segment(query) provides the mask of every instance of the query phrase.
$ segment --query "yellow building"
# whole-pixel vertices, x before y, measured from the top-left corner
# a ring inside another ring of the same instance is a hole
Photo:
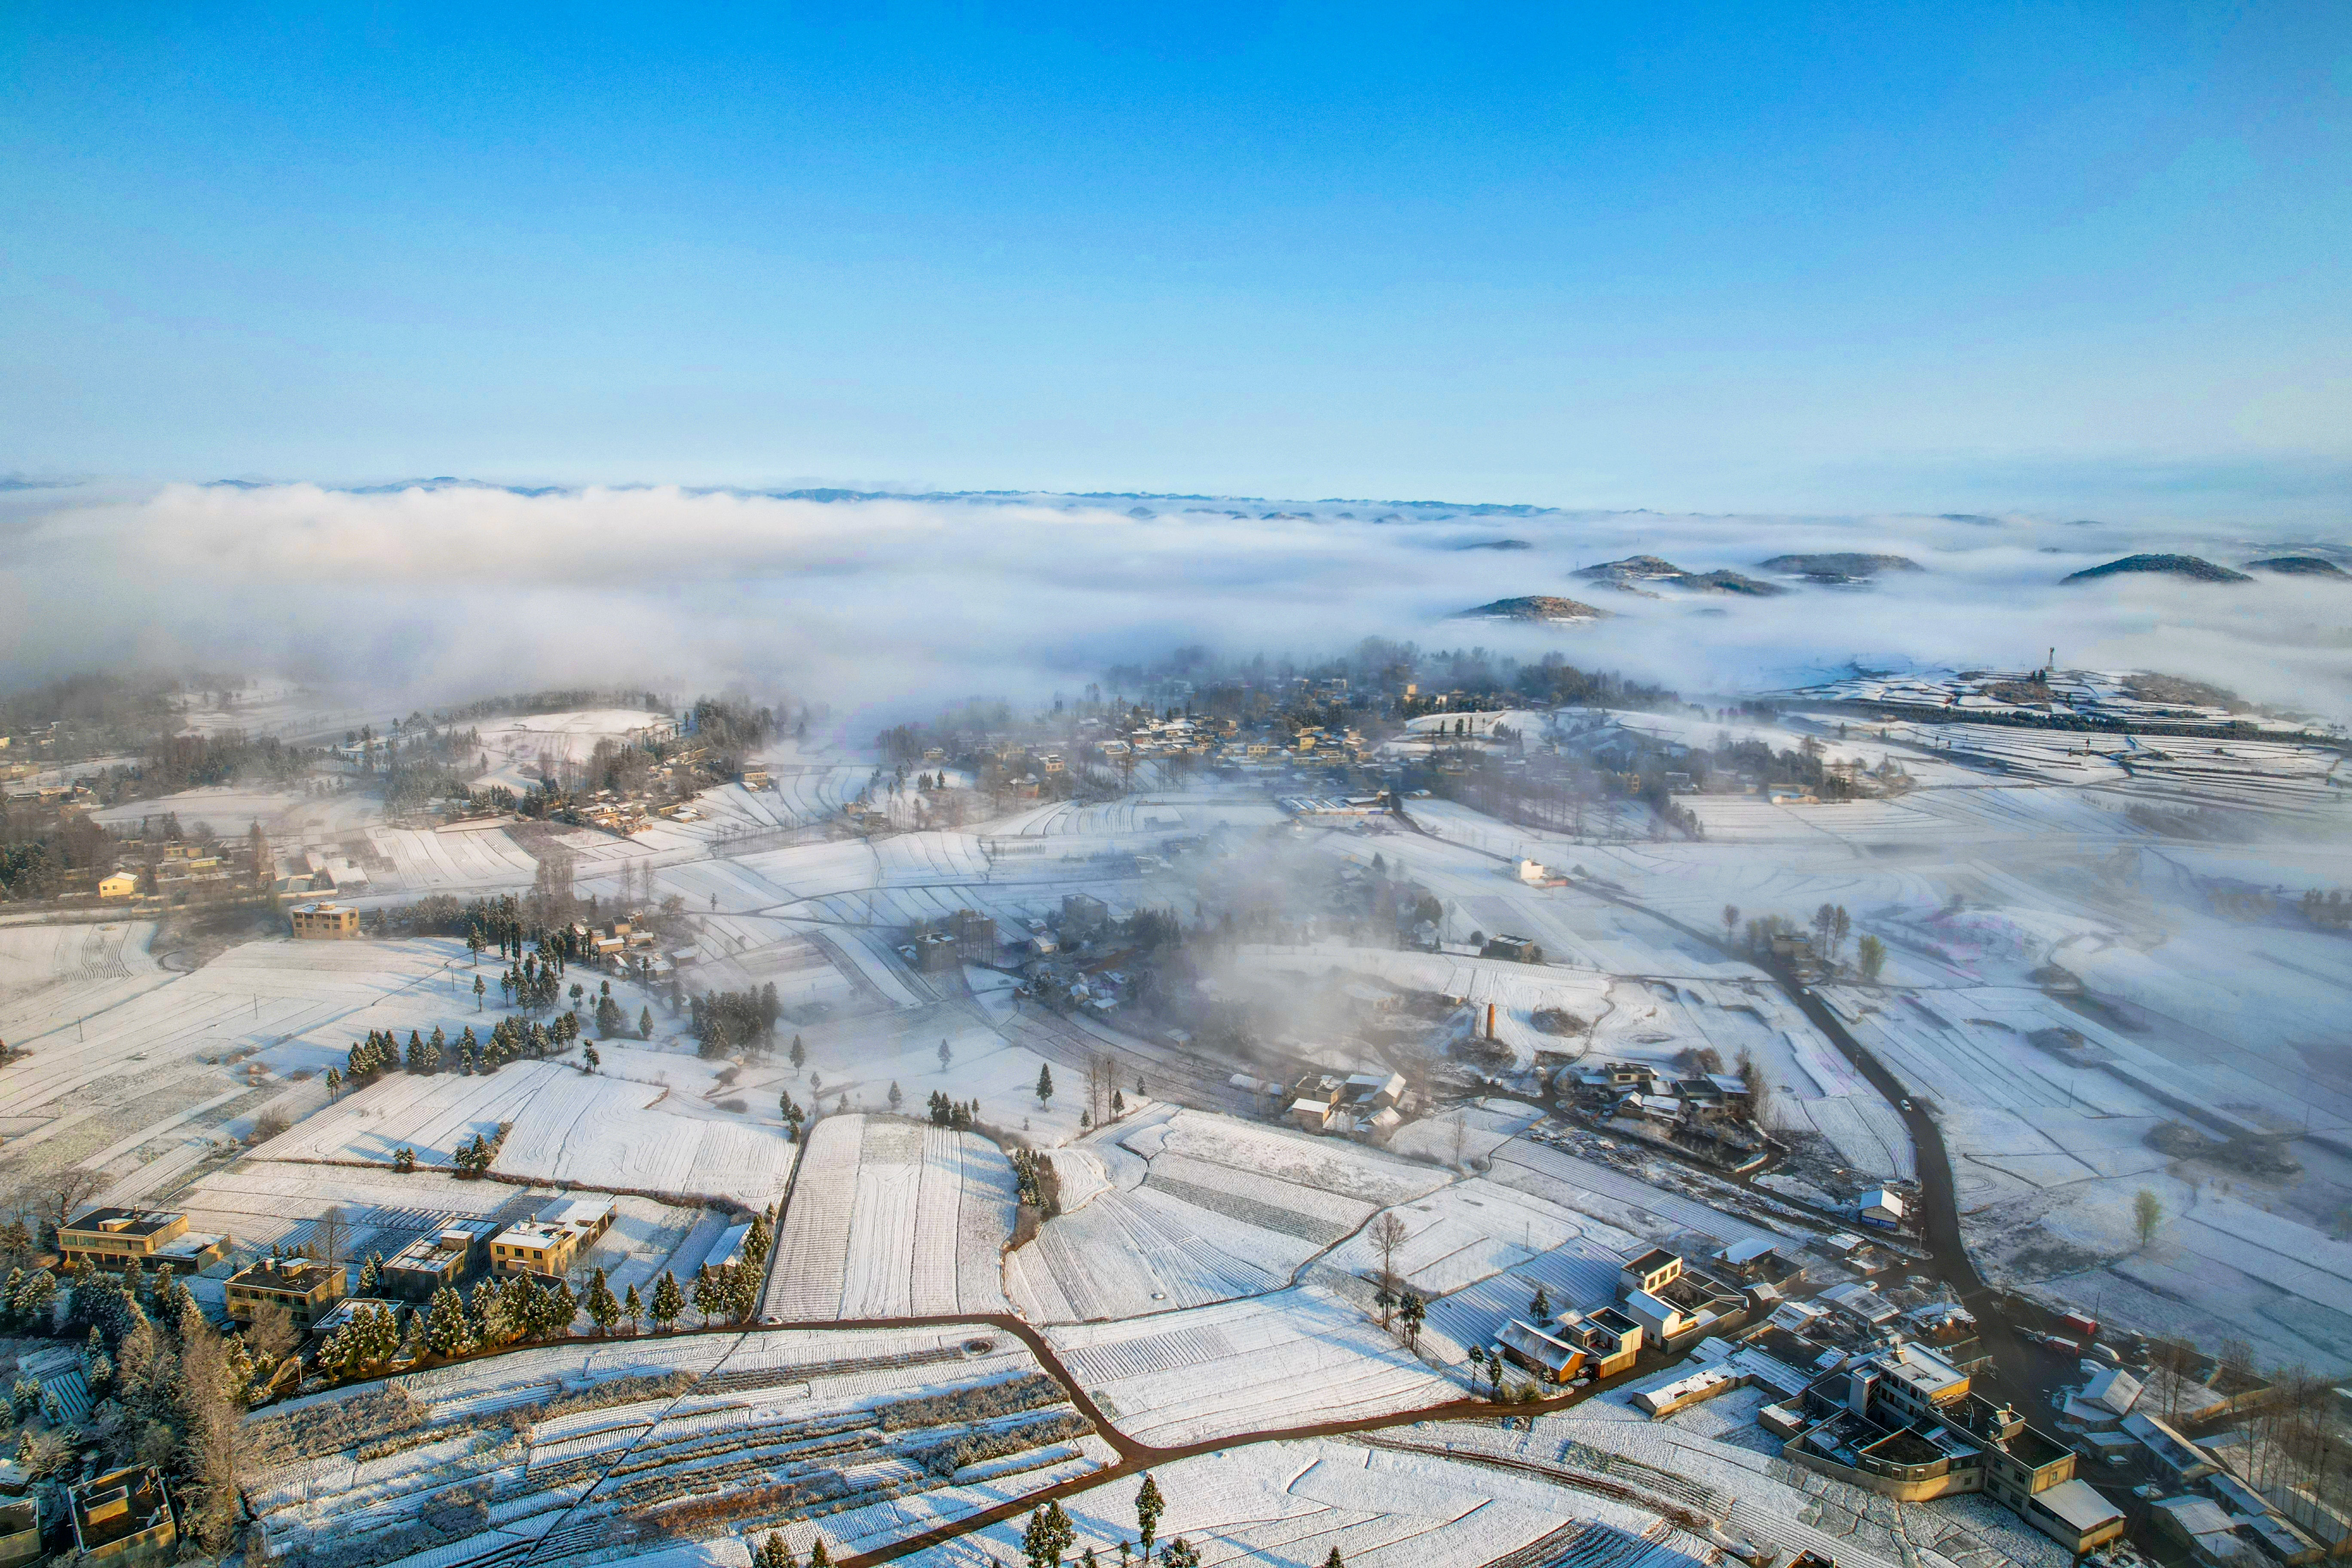
[[[225,1281],[225,1297],[229,1316],[238,1323],[250,1323],[264,1306],[273,1304],[286,1307],[297,1326],[306,1330],[347,1293],[347,1270],[341,1265],[331,1265],[302,1257],[265,1258]]]
[[[517,1224],[491,1237],[491,1267],[495,1273],[560,1277],[568,1271],[576,1258],[608,1231],[617,1213],[614,1199],[604,1197],[562,1200],[546,1207],[536,1218]]]
[[[189,1233],[185,1215],[109,1207],[94,1209],[58,1229],[58,1248],[67,1266],[86,1262],[101,1268],[121,1271],[135,1260],[146,1268],[169,1264],[176,1273],[194,1273],[219,1259],[226,1251],[225,1237]]]
[[[290,913],[292,933],[295,938],[304,940],[351,940],[360,936],[359,912],[348,907],[315,902],[297,906]]]
[[[100,896],[105,899],[126,898],[137,896],[139,879],[136,874],[129,871],[117,871],[99,879],[98,889]]]

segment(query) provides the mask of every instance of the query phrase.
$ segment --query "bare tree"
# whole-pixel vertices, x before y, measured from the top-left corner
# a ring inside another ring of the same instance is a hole
[[[320,1260],[331,1265],[339,1261],[347,1238],[346,1220],[341,1206],[331,1206],[313,1225],[310,1238],[303,1249]]]
[[[46,1175],[34,1189],[34,1201],[40,1218],[51,1231],[64,1225],[77,1211],[103,1190],[107,1180],[100,1173],[78,1166],[67,1166]]]
[[[1381,1255],[1382,1285],[1392,1287],[1395,1281],[1393,1268],[1394,1256],[1409,1238],[1408,1227],[1399,1215],[1391,1210],[1383,1212],[1373,1223],[1370,1235],[1373,1247]]]
[[[270,1301],[258,1306],[246,1336],[248,1349],[257,1361],[275,1363],[295,1348],[303,1337],[294,1322],[289,1309],[280,1302]]]

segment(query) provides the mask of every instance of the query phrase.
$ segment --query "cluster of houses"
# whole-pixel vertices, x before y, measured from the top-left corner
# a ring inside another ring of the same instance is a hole
[[[1739,1076],[1719,1073],[1696,1073],[1675,1077],[1647,1063],[1615,1061],[1598,1064],[1573,1063],[1559,1069],[1553,1079],[1554,1092],[1594,1125],[1675,1147],[1738,1172],[1762,1164],[1770,1156],[1771,1145],[1754,1118],[1751,1092]]]
[[[2140,1373],[2088,1358],[2082,1363],[2084,1379],[2063,1396],[2058,1425],[2078,1450],[2123,1478],[2144,1477],[2136,1489],[2147,1501],[2153,1531],[2201,1568],[2255,1560],[2297,1565],[2352,1555],[2352,1514],[2318,1493],[2309,1467],[2277,1462],[2236,1424],[2268,1406],[2279,1391],[2258,1382],[2225,1393],[2208,1383],[2160,1368]]]
[[[1969,1313],[1951,1302],[1926,1298],[1906,1310],[1859,1278],[1799,1298],[1806,1266],[1778,1240],[1752,1239],[1724,1247],[1696,1263],[1656,1247],[1622,1263],[1613,1304],[1567,1309],[1545,1321],[1513,1317],[1497,1331],[1493,1347],[1504,1359],[1543,1382],[1571,1384],[1632,1371],[1644,1349],[1694,1355],[1696,1369],[1635,1393],[1633,1405],[1657,1419],[1740,1387],[1764,1391],[1755,1418],[1790,1462],[1901,1502],[1980,1492],[2074,1552],[2084,1552],[2123,1534],[2126,1517],[2075,1473],[2077,1450],[2029,1425],[2009,1402],[1979,1393],[1973,1378],[1988,1363]],[[1851,1237],[1822,1250],[1863,1262],[1867,1245]]]
[[[150,843],[135,838],[118,839],[116,868],[98,877],[93,888],[101,902],[127,901],[144,896],[164,896],[252,883],[251,848],[244,842],[210,846],[186,843],[176,839]]]
[[[1360,1073],[1344,1077],[1309,1072],[1289,1087],[1284,1120],[1304,1131],[1383,1143],[1406,1123],[1414,1110],[1416,1098],[1401,1073]]]
[[[341,893],[347,896],[368,890],[370,883],[369,872],[349,855],[307,847],[294,861],[279,863],[275,886],[279,894]]]
[[[298,1329],[323,1338],[363,1305],[418,1306],[445,1286],[462,1288],[478,1277],[524,1274],[557,1279],[567,1274],[610,1228],[618,1214],[614,1198],[594,1194],[552,1199],[530,1217],[507,1223],[450,1215],[433,1215],[409,1242],[378,1264],[376,1296],[357,1299],[350,1294],[352,1269],[343,1261],[299,1254],[256,1258],[237,1266],[229,1237],[191,1232],[185,1214],[109,1206],[89,1210],[58,1229],[58,1252],[67,1267],[83,1263],[118,1273],[136,1264],[146,1273],[167,1268],[187,1284],[198,1303],[223,1323],[248,1324],[269,1307],[283,1308]]]

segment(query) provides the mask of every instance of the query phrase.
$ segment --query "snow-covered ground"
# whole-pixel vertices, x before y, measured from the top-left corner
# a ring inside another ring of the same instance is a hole
[[[1167,1504],[1159,1526],[1160,1541],[1182,1538],[1198,1549],[1203,1565],[1263,1564],[1276,1568],[1320,1568],[1333,1551],[1362,1568],[1476,1568],[1543,1545],[1542,1562],[1567,1560],[1614,1568],[1677,1568],[1708,1560],[1694,1542],[1687,1555],[1644,1541],[1642,1532],[1657,1522],[1623,1509],[1618,1521],[1543,1479],[1444,1458],[1380,1449],[1340,1439],[1260,1443],[1158,1467],[1152,1476]],[[1075,1551],[1108,1563],[1135,1535],[1139,1476],[1111,1479],[1063,1502],[1078,1536]],[[1018,1560],[1024,1517],[1005,1521],[908,1558],[920,1568],[972,1568]]]
[[[1112,1322],[1048,1328],[1045,1337],[1083,1387],[1118,1429],[1143,1443],[1170,1447],[1415,1409],[1459,1397],[1463,1390],[1417,1359],[1357,1306],[1309,1286],[1271,1295]]]
[[[508,1548],[578,1552],[627,1548],[653,1526],[666,1539],[739,1538],[778,1526],[803,1554],[821,1538],[842,1556],[1101,1468],[1114,1458],[1019,1340],[982,1325],[943,1329],[626,1336],[527,1350],[297,1401],[263,1413],[253,1425],[256,1456],[247,1495],[276,1551],[334,1550],[337,1562],[430,1568]]]
[[[1339,1141],[1310,1137],[1223,1116],[1188,1110],[1121,1123],[1078,1145],[1084,1199],[1066,1192],[1064,1212],[1005,1260],[1005,1292],[1032,1321],[1059,1322],[1129,1317],[1283,1289],[1304,1266],[1352,1234],[1382,1207],[1421,1195],[1444,1184],[1444,1173]]]
[[[761,1210],[782,1198],[797,1148],[768,1114],[766,1126],[720,1114],[663,1086],[585,1072],[566,1062],[532,1060],[478,1075],[389,1073],[257,1149],[257,1159],[389,1164],[398,1149],[412,1149],[420,1166],[448,1168],[458,1147],[479,1135],[495,1141],[501,1126],[509,1129],[492,1169],[503,1175],[687,1199],[722,1200]]]
[[[827,1116],[811,1130],[776,1249],[762,1315],[789,1321],[933,1315],[1006,1310],[999,1256],[1011,1233],[1016,1197],[1013,1171],[1001,1150],[986,1139],[903,1117]]]

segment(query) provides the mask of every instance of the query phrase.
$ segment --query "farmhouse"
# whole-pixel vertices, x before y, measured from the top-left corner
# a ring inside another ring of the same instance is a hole
[[[162,1478],[152,1466],[136,1466],[108,1472],[67,1490],[76,1547],[86,1559],[100,1560],[124,1556],[139,1551],[163,1553],[176,1544],[178,1537],[172,1506]]]
[[[1984,1492],[2077,1554],[2122,1534],[2125,1518],[2075,1474],[2074,1450],[2027,1425],[2018,1410],[1973,1393],[1969,1375],[1931,1349],[1897,1340],[1845,1357],[1809,1385],[1802,1397],[1807,1426],[1783,1445],[1784,1458],[1903,1502],[1970,1492]]]
[[[189,1233],[185,1215],[110,1207],[92,1210],[58,1230],[58,1250],[68,1267],[82,1263],[119,1272],[135,1261],[145,1267],[167,1264],[180,1273],[194,1273],[219,1260],[226,1249],[225,1237]]]
[[[265,1258],[225,1281],[225,1300],[231,1319],[240,1324],[251,1324],[263,1308],[273,1304],[286,1308],[298,1327],[306,1330],[346,1294],[348,1275],[344,1267],[299,1257]]]
[[[138,877],[130,871],[119,870],[99,879],[98,890],[101,899],[127,898],[135,896],[138,890]]]
[[[0,1503],[0,1568],[12,1568],[37,1560],[42,1551],[37,1503],[29,1499]]]
[[[320,902],[311,902],[295,907],[290,915],[292,935],[299,940],[350,940],[360,935],[359,912],[349,907]]]
[[[460,1285],[482,1260],[487,1241],[497,1228],[492,1221],[455,1219],[432,1234],[416,1237],[383,1263],[378,1277],[386,1292],[415,1300],[428,1300],[441,1287]]]
[[[576,1258],[608,1231],[617,1212],[613,1198],[562,1199],[544,1208],[535,1219],[520,1222],[492,1237],[490,1245],[491,1267],[495,1273],[559,1277],[568,1271]]]

